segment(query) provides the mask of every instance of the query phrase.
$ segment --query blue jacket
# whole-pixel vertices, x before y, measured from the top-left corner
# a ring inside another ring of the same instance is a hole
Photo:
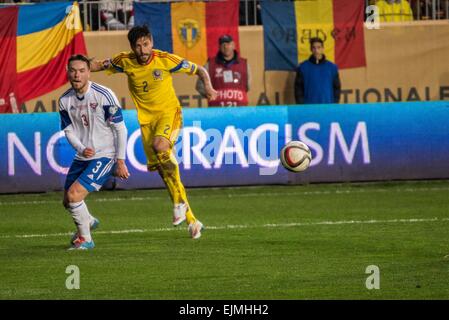
[[[338,103],[340,99],[341,89],[341,85],[339,76],[338,67],[333,63],[327,60],[324,55],[321,60],[317,61],[312,54],[309,59],[301,63],[296,69],[295,90],[295,99],[297,104],[315,104]]]

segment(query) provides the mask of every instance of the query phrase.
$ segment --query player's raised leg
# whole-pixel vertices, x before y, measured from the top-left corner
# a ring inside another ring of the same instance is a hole
[[[64,205],[71,214],[77,229],[77,233],[72,242],[72,249],[92,249],[94,246],[94,241],[92,240],[91,231],[93,224],[92,217],[84,201],[87,195],[91,192],[99,191],[102,186],[116,169],[116,160],[110,158],[105,157],[86,161],[81,161],[75,160],[72,165],[67,176],[65,187],[64,200]]]
[[[173,153],[173,145],[170,140],[163,136],[155,136],[152,145],[157,157],[159,165],[158,167],[158,171],[166,186],[174,205],[174,211],[173,224],[178,225],[184,221],[184,215],[189,227],[189,231],[193,239],[197,239],[201,236],[202,224],[195,217],[188,202],[186,193],[180,177],[179,166]]]
[[[90,192],[77,181],[75,181],[64,194],[64,206],[70,213],[77,228],[78,232],[78,237],[75,238],[71,249],[90,249],[94,247],[94,243],[92,239],[90,231],[91,223],[91,216],[86,205],[84,201],[85,198],[88,194]]]
[[[175,208],[181,205],[188,205],[186,193],[180,177],[178,162],[172,152],[172,146],[169,140],[161,136],[156,136],[153,141],[152,145],[158,161],[157,169],[167,188]],[[188,223],[194,222],[195,218],[191,210],[187,210],[188,214],[186,217]]]
[[[180,109],[173,112],[162,114],[155,114],[148,125],[141,125],[141,132],[143,145],[147,160],[148,170],[158,172],[165,184],[174,206],[173,213],[173,225],[177,226],[187,219],[188,224],[194,222],[195,218],[189,206],[185,190],[180,178],[179,167],[172,151],[174,142],[176,141],[180,127],[182,122]]]

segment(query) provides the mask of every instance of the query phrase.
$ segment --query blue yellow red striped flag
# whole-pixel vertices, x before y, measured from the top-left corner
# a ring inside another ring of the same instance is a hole
[[[86,49],[83,36],[78,4],[77,2],[57,2],[17,6],[8,6],[0,9],[0,41],[2,45],[0,51],[0,59],[7,62],[0,62],[0,112],[11,112],[13,107],[10,102],[13,96],[16,104],[32,99],[56,89],[67,82],[66,69],[67,60],[73,54],[79,53],[86,54]]]
[[[262,9],[262,17],[264,32],[265,70],[293,70],[300,63],[311,55],[309,40],[313,37],[319,37],[324,40],[325,54],[328,59],[334,62],[342,69],[347,68],[362,67],[366,65],[364,41],[364,0],[301,0],[290,2],[268,1],[261,1]]]
[[[227,0],[229,1],[211,2],[187,2],[165,3],[134,3],[135,21],[135,25],[148,25],[153,34],[155,48],[174,53],[198,64],[204,64],[208,57],[215,56],[218,50],[218,38],[224,34],[228,34],[232,36],[237,48],[239,47],[238,33],[239,13],[239,0]]]

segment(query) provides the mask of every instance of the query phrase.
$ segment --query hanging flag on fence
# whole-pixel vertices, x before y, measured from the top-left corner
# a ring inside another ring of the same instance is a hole
[[[53,91],[67,82],[66,67],[68,58],[74,54],[87,54],[83,36],[78,4],[69,2],[63,3],[47,3],[18,6],[4,6],[0,7],[0,60],[0,113],[9,112],[17,112],[23,102]]]
[[[301,0],[290,2],[268,1],[261,1],[262,9],[262,19],[264,31],[265,65],[265,70],[294,70],[299,63],[307,59],[311,54],[309,40],[313,37],[318,37],[324,40],[325,55],[331,61],[337,64],[340,69],[366,66],[364,39],[364,0]]]
[[[218,51],[218,40],[221,35],[228,34],[232,36],[238,50],[239,46],[238,35],[239,13],[239,0],[229,0],[222,2],[206,2],[152,3],[144,3],[134,2],[135,25],[142,25],[146,24],[150,29],[153,35],[154,43],[154,47],[158,49],[174,53],[198,64],[205,64],[208,57],[215,56]]]

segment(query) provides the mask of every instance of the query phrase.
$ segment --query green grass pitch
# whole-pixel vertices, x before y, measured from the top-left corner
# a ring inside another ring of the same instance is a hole
[[[104,191],[90,195],[87,200],[90,211],[101,220],[101,227],[93,233],[96,249],[87,252],[67,251],[70,235],[74,228],[71,218],[61,205],[61,193],[0,195],[0,299],[445,299],[449,298],[449,232],[449,181],[408,182],[341,184],[316,184],[300,186],[274,186],[189,189],[188,194],[196,215],[207,228],[199,240],[190,239],[185,224],[176,228],[171,226],[171,206],[167,192],[162,190]],[[66,289],[66,267],[74,264],[80,269],[80,290]],[[369,265],[379,266],[380,289],[367,290],[366,281],[371,274],[364,273]]]

